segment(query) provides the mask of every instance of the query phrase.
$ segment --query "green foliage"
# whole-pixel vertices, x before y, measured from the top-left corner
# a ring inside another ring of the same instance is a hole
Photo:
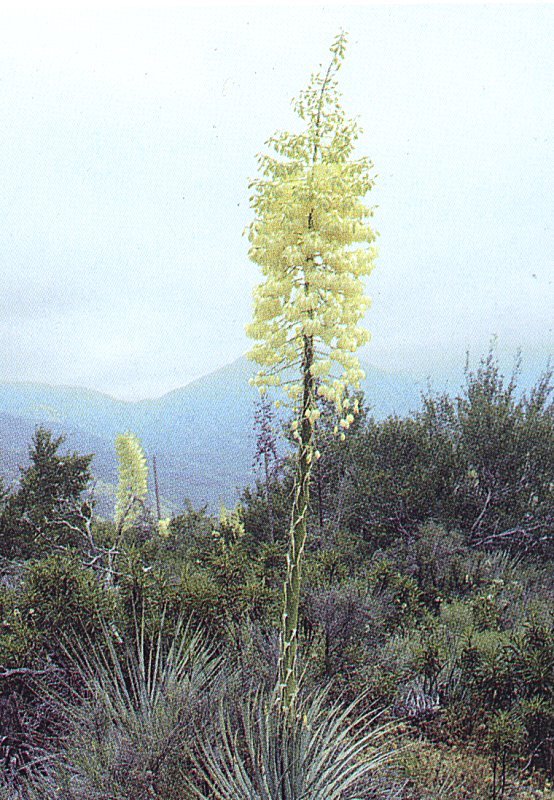
[[[536,549],[545,554],[551,553],[553,525],[554,492],[554,407],[552,403],[551,372],[545,372],[528,395],[519,395],[516,374],[506,382],[491,350],[475,372],[467,371],[465,387],[455,396],[425,394],[422,410],[405,418],[391,417],[383,421],[367,420],[352,427],[345,447],[323,431],[318,441],[322,476],[311,516],[312,528],[321,527],[322,516],[334,527],[362,537],[375,548],[413,538],[424,523],[434,522],[463,535],[463,540],[478,546],[500,546],[519,553]]]
[[[60,455],[58,451],[64,441],[64,436],[54,437],[50,431],[39,427],[35,432],[29,448],[30,465],[21,474],[19,489],[8,497],[3,496],[3,507],[0,519],[0,555],[10,558],[26,558],[50,552],[57,545],[79,547],[82,543],[82,532],[81,497],[90,482],[90,463],[93,457],[74,454]]]
[[[36,628],[31,615],[21,608],[20,596],[19,592],[1,587],[0,592],[0,617],[2,621],[0,628],[0,665],[4,668],[28,667],[32,664],[36,656],[42,632]]]
[[[437,746],[430,742],[420,739],[411,743],[400,755],[402,773],[407,783],[405,796],[411,800],[490,800],[489,776],[490,768],[488,761],[483,755],[474,751],[465,752],[458,747]]]
[[[188,503],[186,509],[180,514],[170,519],[167,534],[163,536],[155,535],[140,543],[140,549],[147,563],[163,565],[163,569],[166,575],[178,579],[184,564],[191,564],[203,565],[213,547],[211,532],[214,526],[214,519],[206,513],[206,508],[195,509]]]
[[[372,566],[368,574],[369,583],[374,593],[389,596],[394,611],[389,622],[394,627],[407,627],[422,611],[419,588],[416,581],[411,577],[400,573],[391,562],[385,559],[379,559]]]
[[[323,692],[298,699],[294,714],[283,714],[275,704],[275,699],[262,692],[252,693],[240,704],[237,717],[232,716],[224,707],[220,707],[214,739],[198,739],[196,750],[196,766],[207,789],[194,788],[194,796],[202,800],[300,800],[353,800],[369,790],[376,799],[390,796],[384,789],[378,790],[378,770],[392,756],[384,740],[387,728],[375,725],[375,714],[358,714],[357,703],[345,706],[338,703],[329,705]]]
[[[526,400],[503,383],[490,357],[473,376],[460,398],[430,398],[420,415],[376,423],[360,411],[342,444],[333,433],[334,409],[325,405],[314,429],[321,457],[311,471],[310,534],[304,555],[302,600],[299,609],[299,663],[305,691],[327,690],[315,728],[285,732],[267,697],[257,706],[251,695],[251,685],[274,685],[277,673],[280,590],[294,481],[292,463],[270,481],[275,542],[269,533],[266,485],[244,491],[239,507],[215,517],[189,505],[168,523],[163,537],[154,526],[132,526],[118,531],[114,523],[97,520],[80,498],[89,457],[58,455],[59,442],[47,434],[35,438],[36,456],[20,488],[1,500],[2,560],[0,564],[0,754],[10,786],[0,788],[12,800],[68,800],[131,796],[190,800],[185,775],[205,794],[210,786],[200,780],[205,771],[230,779],[229,792],[257,791],[257,776],[250,770],[252,754],[261,762],[294,742],[283,758],[310,747],[305,736],[315,735],[336,701],[363,696],[400,721],[408,739],[417,741],[415,757],[406,757],[386,790],[401,800],[501,800],[544,800],[552,797],[545,775],[554,775],[554,687],[553,590],[547,481],[551,479],[551,408],[544,380]],[[225,692],[194,703],[181,719],[169,694],[150,717],[136,705],[109,716],[106,703],[116,707],[109,676],[118,661],[130,698],[139,673],[164,660],[182,618],[190,619],[218,643]],[[66,652],[73,646],[94,653],[77,670]],[[60,693],[71,709],[64,726],[52,702]],[[21,781],[39,765],[42,783],[34,792]],[[512,524],[521,532],[498,537],[499,526]],[[62,739],[75,725],[83,728],[71,743]],[[490,432],[505,470],[485,441]],[[51,773],[62,752],[65,773]],[[229,742],[236,762],[217,749]],[[378,797],[383,785],[377,781],[368,795]],[[93,694],[66,694],[86,685]],[[174,739],[167,732],[173,724],[181,733]],[[200,735],[209,749],[195,746]],[[64,477],[53,486],[49,474]],[[133,656],[137,634],[143,643]],[[266,732],[266,745],[254,740]],[[45,686],[37,692],[37,675]]]
[[[53,687],[66,687],[71,681],[68,671],[67,647],[78,639],[89,644],[99,638],[105,619],[109,619],[112,608],[111,597],[104,592],[91,571],[84,568],[74,559],[64,555],[48,556],[26,569],[24,585],[2,593],[2,625],[0,630],[0,770],[4,769],[16,791],[23,777],[36,769],[47,770],[53,758],[60,731],[60,720],[49,694]]]
[[[162,797],[166,800],[184,800],[192,795],[184,791],[180,775],[192,741],[200,734],[196,724],[209,691],[214,685],[221,663],[199,633],[180,620],[168,636],[162,623],[157,636],[149,637],[145,625],[138,620],[133,638],[122,649],[106,628],[103,640],[93,649],[76,644],[74,663],[84,687],[82,703],[64,702],[63,709],[68,726],[56,780],[68,800],[89,800],[93,798],[116,797],[120,800],[136,800],[140,797]]]
[[[266,484],[257,481],[254,486],[249,486],[244,489],[241,495],[241,500],[245,529],[257,542],[266,542],[271,540],[271,532],[268,526],[269,512],[268,492],[270,493],[274,536],[275,541],[285,541],[290,525],[290,499],[292,492],[292,479],[288,476],[282,480],[274,478]]]
[[[64,440],[63,436],[54,438],[50,432],[43,428],[38,428],[33,437],[29,452],[31,464],[21,475],[19,496],[24,510],[30,510],[34,519],[38,521],[48,519],[58,510],[63,511],[66,501],[78,500],[90,480],[89,466],[93,456],[80,456],[74,453],[62,457],[57,453]]]
[[[94,640],[101,632],[104,621],[113,614],[114,602],[112,596],[103,590],[92,570],[83,567],[79,561],[68,555],[52,555],[33,564],[28,571],[20,597],[20,605],[21,613],[28,626],[41,636],[42,647],[51,653],[62,653],[68,641],[76,636]]]

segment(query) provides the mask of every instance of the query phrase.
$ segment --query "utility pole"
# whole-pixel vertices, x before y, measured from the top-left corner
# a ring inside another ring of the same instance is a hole
[[[157,517],[158,523],[161,519],[161,510],[159,490],[158,476],[157,469],[156,457],[154,454],[153,459],[153,470],[155,490],[156,503]]]

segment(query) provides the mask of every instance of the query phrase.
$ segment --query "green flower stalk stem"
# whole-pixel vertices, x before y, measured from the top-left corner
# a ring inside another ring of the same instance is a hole
[[[281,702],[284,708],[288,708],[297,693],[296,663],[298,638],[298,623],[300,596],[302,559],[307,535],[307,521],[309,506],[311,467],[314,456],[314,426],[310,413],[314,403],[315,393],[315,379],[311,371],[313,360],[313,338],[306,336],[304,342],[303,383],[304,387],[298,451],[297,470],[295,483],[286,578],[284,586],[284,593],[279,670],[279,690]]]

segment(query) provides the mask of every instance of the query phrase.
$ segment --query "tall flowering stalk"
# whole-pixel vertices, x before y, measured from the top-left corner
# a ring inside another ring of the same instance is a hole
[[[250,258],[260,266],[265,280],[254,290],[254,317],[246,332],[257,341],[249,355],[261,367],[253,382],[263,394],[268,387],[282,387],[294,410],[293,434],[297,442],[297,464],[284,595],[280,661],[280,694],[283,706],[289,709],[297,692],[296,662],[302,557],[306,541],[311,467],[317,455],[314,445],[314,426],[320,415],[318,404],[322,397],[334,403],[338,414],[337,429],[343,439],[356,411],[346,395],[348,387],[358,388],[364,375],[355,352],[370,336],[359,324],[369,304],[361,279],[372,271],[376,252],[372,245],[376,237],[368,222],[373,212],[362,201],[374,184],[370,159],[352,157],[360,129],[356,121],[347,118],[341,106],[337,78],[345,53],[346,37],[342,32],[330,47],[331,57],[328,67],[312,76],[308,86],[293,105],[304,126],[300,133],[278,132],[266,142],[274,153],[259,155],[260,177],[252,182],[251,204],[256,216],[249,229]]]
[[[144,511],[144,503],[147,493],[148,467],[146,457],[139,439],[134,433],[127,432],[116,437],[115,446],[118,462],[118,484],[116,502],[115,520],[118,531],[131,526],[139,520]]]

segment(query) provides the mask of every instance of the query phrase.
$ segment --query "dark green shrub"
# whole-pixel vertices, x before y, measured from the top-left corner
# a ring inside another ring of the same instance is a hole
[[[28,571],[21,595],[21,612],[28,625],[40,636],[44,648],[49,652],[61,655],[63,651],[62,641],[76,637],[94,640],[101,633],[103,622],[113,613],[114,603],[112,595],[101,587],[95,574],[70,555],[53,555],[33,564]]]
[[[387,558],[378,558],[371,564],[367,573],[367,579],[373,594],[388,599],[390,610],[388,622],[388,630],[392,631],[398,627],[405,628],[413,624],[415,620],[421,616],[424,611],[421,596],[421,592],[416,581],[411,577],[398,571],[392,561]]]

